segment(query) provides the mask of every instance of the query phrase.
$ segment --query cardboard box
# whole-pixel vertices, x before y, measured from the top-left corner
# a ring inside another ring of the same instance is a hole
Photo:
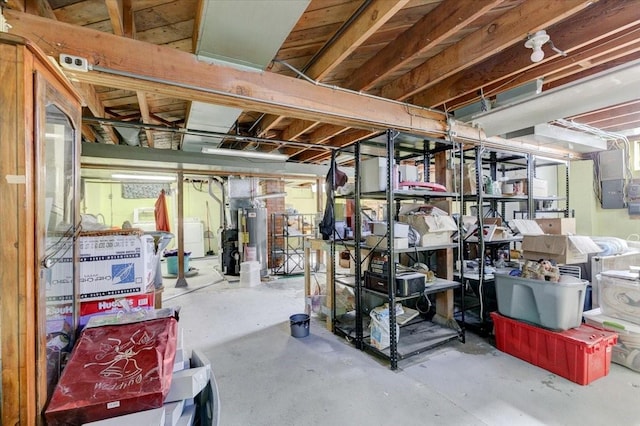
[[[142,310],[153,310],[155,301],[155,292],[126,296],[118,298],[112,298],[97,300],[82,301],[80,305],[80,317],[79,321],[80,327],[85,327],[91,318],[108,314],[127,312],[136,312]]]
[[[401,220],[407,223],[414,228],[420,233],[420,239],[419,246],[426,247],[451,243],[451,238],[452,232],[459,230],[453,218],[449,216],[421,215],[407,215],[401,217]]]
[[[87,423],[83,425],[90,426],[139,426],[143,425],[154,426],[165,426],[165,409],[162,407],[154,409],[142,411],[135,413]]]
[[[365,244],[369,247],[375,247],[381,249],[387,249],[387,236],[370,235],[366,237]],[[409,246],[408,242],[408,238],[394,238],[394,249],[405,249]]]
[[[79,271],[80,293],[79,298],[83,300],[98,300],[118,296],[142,294],[152,290],[154,286],[155,267],[157,259],[153,237],[149,235],[116,235],[80,236],[78,245],[79,255]],[[73,280],[72,255],[70,250],[51,268],[50,275],[46,277],[47,295],[47,302],[72,301],[72,284]]]
[[[533,178],[532,185],[532,197],[548,197],[548,184],[546,180],[541,179],[537,178]],[[516,195],[528,195],[528,178],[515,178],[504,181],[504,183],[510,184],[514,184],[514,190]]]
[[[386,176],[387,166],[387,161],[386,157],[375,157],[360,162],[360,168],[361,178],[359,179],[361,192],[364,193],[384,191],[386,190],[386,184],[387,180]]]
[[[533,183],[532,181],[533,187],[533,197],[548,197],[549,195],[548,186],[548,182],[545,180],[537,178],[533,178]]]
[[[193,398],[208,384],[210,372],[210,367],[205,366],[203,367],[191,368],[173,373],[170,390],[164,401],[166,403]]]
[[[394,238],[407,238],[409,230],[409,225],[405,223],[395,222],[394,225]],[[372,222],[372,234],[379,236],[385,236],[387,232],[387,222],[382,221],[380,222]]]
[[[413,165],[399,165],[400,182],[414,182],[418,181],[418,168]]]
[[[459,165],[456,165],[453,170],[454,180],[454,190],[459,192],[461,185],[463,190],[464,195],[477,195],[477,184],[475,168],[475,163],[466,163],[464,166],[464,170],[463,174],[462,185],[460,184],[459,171]]]
[[[535,219],[535,221],[540,227],[545,234],[560,235],[576,235],[576,222],[575,218],[542,218],[540,219]]]
[[[176,426],[190,426],[194,424],[195,415],[196,413],[196,409],[195,405],[190,405],[186,407],[185,408],[177,423],[176,422]]]
[[[525,259],[536,260],[543,259],[552,260],[559,264],[569,264],[586,263],[588,259],[588,254],[602,251],[602,249],[587,236],[547,235],[524,235],[522,243],[523,256]]]
[[[185,400],[178,401],[169,403],[163,405],[165,413],[165,421],[164,426],[176,426],[179,420],[183,413],[185,406]],[[135,426],[141,426],[140,424]]]

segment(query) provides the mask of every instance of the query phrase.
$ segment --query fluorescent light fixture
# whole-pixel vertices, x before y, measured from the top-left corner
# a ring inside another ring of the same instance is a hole
[[[288,156],[284,154],[269,153],[265,152],[229,149],[207,147],[203,147],[201,151],[202,153],[222,156],[226,156],[239,158],[256,159],[268,160],[277,161],[286,161],[288,158]]]
[[[131,180],[144,181],[167,182],[171,182],[176,180],[176,178],[172,176],[152,175],[123,174],[112,174],[111,177],[118,180]]]

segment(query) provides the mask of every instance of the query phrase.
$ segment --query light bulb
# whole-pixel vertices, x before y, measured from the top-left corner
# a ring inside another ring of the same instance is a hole
[[[544,57],[544,52],[541,47],[542,46],[535,46],[532,53],[530,57],[531,61],[535,63],[540,62]]]

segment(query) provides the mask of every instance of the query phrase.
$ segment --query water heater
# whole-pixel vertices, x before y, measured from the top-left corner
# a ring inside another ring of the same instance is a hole
[[[267,237],[267,209],[263,207],[252,207],[248,208],[242,208],[238,210],[238,232],[239,249],[243,261],[247,261],[254,260],[260,262],[260,273],[261,277],[267,276],[268,272]]]

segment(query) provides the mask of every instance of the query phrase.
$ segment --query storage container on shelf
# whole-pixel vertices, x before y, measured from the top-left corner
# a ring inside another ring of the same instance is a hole
[[[573,282],[551,282],[518,277],[496,273],[495,282],[498,310],[502,315],[527,322],[553,330],[567,330],[571,328],[578,327],[581,323],[587,284],[587,280],[577,280]]]
[[[602,313],[609,316],[626,320],[636,324],[640,324],[640,280],[637,272],[631,272],[627,270],[621,271],[604,271],[597,276],[599,294],[598,298]]]

